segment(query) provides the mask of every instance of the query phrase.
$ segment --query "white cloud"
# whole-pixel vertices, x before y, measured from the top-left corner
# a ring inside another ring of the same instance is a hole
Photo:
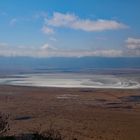
[[[51,28],[46,26],[43,26],[42,31],[43,33],[48,34],[53,34],[54,32],[55,31]]]
[[[128,49],[133,49],[131,50],[136,49],[140,49],[140,39],[138,38],[130,38],[130,37],[125,41],[126,43],[126,45]]]
[[[43,45],[43,47],[42,45],[40,49],[44,51],[48,51],[57,50],[57,48],[52,46],[47,43]]]
[[[81,30],[89,32],[100,31],[109,30],[113,30],[126,28],[129,27],[124,24],[119,22],[118,22],[114,20],[107,20],[101,19],[95,20],[85,19],[81,19],[77,16],[76,16],[73,14],[66,13],[66,14],[55,12],[54,12],[52,17],[50,18],[45,18],[45,23],[47,27],[48,25],[52,27],[64,27],[73,29],[77,30]]]

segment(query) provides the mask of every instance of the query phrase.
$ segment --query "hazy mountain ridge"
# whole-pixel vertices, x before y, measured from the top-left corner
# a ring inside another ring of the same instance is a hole
[[[78,58],[68,57],[60,57],[44,58],[40,58],[22,57],[0,57],[0,70],[1,72],[6,70],[11,72],[14,71],[26,72],[27,71],[47,71],[45,70],[51,71],[55,71],[59,70],[64,71],[77,71],[82,70],[99,69],[139,69],[140,67],[140,57],[119,57],[115,58],[101,57],[84,57]]]

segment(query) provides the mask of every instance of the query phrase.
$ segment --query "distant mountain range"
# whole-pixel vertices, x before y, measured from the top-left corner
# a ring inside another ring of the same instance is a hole
[[[64,72],[79,71],[87,71],[95,69],[101,69],[99,70],[106,69],[140,69],[140,57],[120,57],[116,58],[102,57],[83,57],[79,58],[61,57],[43,58],[39,58],[23,57],[0,57],[0,72],[2,73],[9,72],[13,73],[14,72],[47,72],[60,71]]]

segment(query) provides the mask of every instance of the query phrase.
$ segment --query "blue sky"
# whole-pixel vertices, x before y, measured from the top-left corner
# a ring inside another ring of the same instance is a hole
[[[124,56],[130,56],[128,57],[136,56],[140,57],[140,7],[140,0],[72,0],[60,0],[62,1],[54,0],[1,0],[0,3],[0,56],[22,56],[45,57],[63,56],[70,57],[95,56],[117,57]]]

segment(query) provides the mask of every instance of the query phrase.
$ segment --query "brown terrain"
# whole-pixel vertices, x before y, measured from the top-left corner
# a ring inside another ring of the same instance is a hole
[[[140,89],[131,90],[115,89],[101,89],[67,88],[42,88],[32,87],[10,86],[4,86],[0,85],[0,112],[2,112],[10,115],[10,130],[9,134],[17,135],[23,133],[29,133],[32,131],[44,130],[51,126],[61,131],[65,138],[75,137],[79,140],[140,140]]]

